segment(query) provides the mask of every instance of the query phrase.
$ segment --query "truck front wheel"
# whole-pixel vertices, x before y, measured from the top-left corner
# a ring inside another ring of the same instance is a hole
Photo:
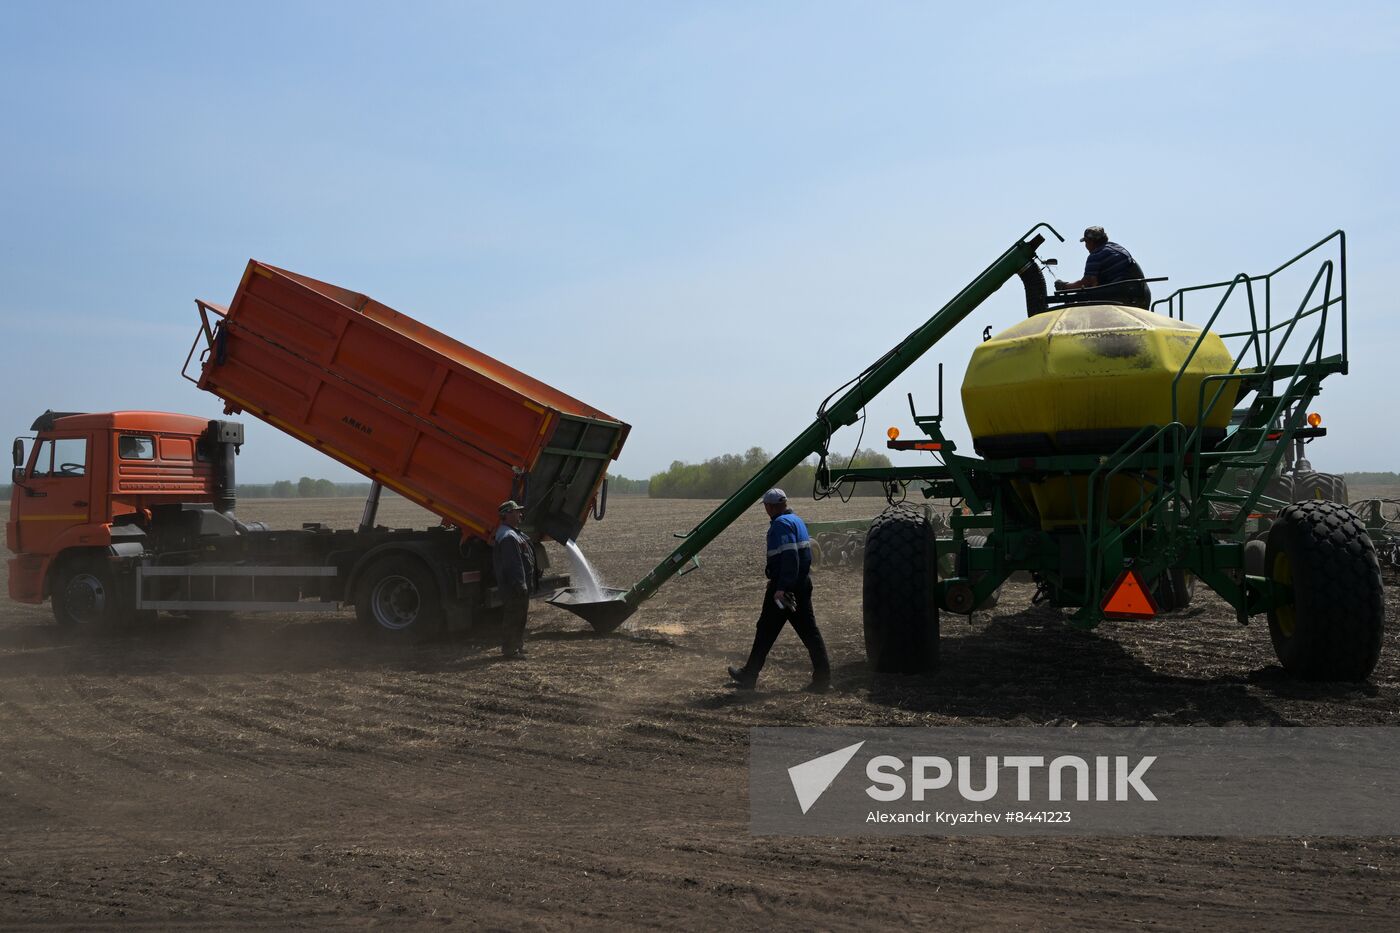
[[[55,571],[52,588],[52,609],[56,622],[64,628],[89,627],[112,627],[127,621],[133,614],[131,608],[122,606],[112,570],[101,559],[68,560]]]
[[[441,594],[437,583],[430,571],[417,559],[404,555],[392,555],[378,560],[363,573],[356,587],[355,603],[358,620],[372,631],[389,636],[422,635],[436,628],[441,620]]]

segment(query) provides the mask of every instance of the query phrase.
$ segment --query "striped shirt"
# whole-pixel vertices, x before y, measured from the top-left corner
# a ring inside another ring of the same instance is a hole
[[[1090,253],[1086,261],[1084,276],[1095,276],[1098,285],[1105,285],[1128,279],[1142,278],[1143,274],[1127,250],[1115,243],[1110,241]]]

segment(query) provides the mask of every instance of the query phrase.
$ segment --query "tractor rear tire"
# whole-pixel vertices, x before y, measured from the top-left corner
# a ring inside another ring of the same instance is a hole
[[[863,621],[867,660],[874,671],[884,673],[922,673],[937,669],[939,658],[939,615],[933,587],[936,576],[933,560],[934,545],[923,514],[907,508],[893,507],[876,517],[867,533],[863,561]]]
[[[1301,501],[1330,500],[1330,483],[1325,485],[1321,481],[1321,476],[1314,472],[1308,471],[1295,474],[1291,500],[1297,502]]]
[[[357,582],[354,602],[358,621],[371,632],[385,638],[414,640],[432,634],[440,627],[443,618],[441,590],[434,576],[421,560],[405,554],[392,554],[378,559],[365,570]]]
[[[1286,671],[1304,679],[1328,681],[1363,681],[1371,674],[1379,658],[1384,631],[1384,592],[1376,550],[1360,519],[1347,507],[1323,499],[1295,503],[1282,510],[1267,538],[1265,568],[1275,585],[1291,588],[1291,594],[1268,611],[1269,628],[1276,654]]]
[[[1277,474],[1268,480],[1263,489],[1263,494],[1282,503],[1290,503],[1296,500],[1294,477],[1290,474]]]
[[[1298,475],[1295,479],[1293,501],[1331,501],[1346,506],[1348,502],[1348,489],[1344,478],[1338,475],[1313,472],[1306,472]]]

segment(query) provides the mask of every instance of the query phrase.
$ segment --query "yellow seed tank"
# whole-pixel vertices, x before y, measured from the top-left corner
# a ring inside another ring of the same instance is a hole
[[[1146,425],[1165,425],[1172,420],[1173,381],[1177,379],[1177,420],[1192,429],[1200,422],[1201,385],[1205,377],[1230,372],[1233,359],[1220,337],[1197,326],[1137,308],[1112,305],[1068,307],[1035,315],[982,343],[973,353],[962,387],[963,407],[977,453],[989,458],[1111,453]],[[1042,527],[1049,528],[1083,521],[1088,487],[1085,478],[1055,477],[1040,483],[1018,484],[1018,491],[1040,515]],[[1224,437],[1237,393],[1235,380],[1208,383],[1206,391],[1205,447]],[[1117,478],[1109,493],[1110,514],[1121,519],[1131,511],[1149,478],[1136,476]]]

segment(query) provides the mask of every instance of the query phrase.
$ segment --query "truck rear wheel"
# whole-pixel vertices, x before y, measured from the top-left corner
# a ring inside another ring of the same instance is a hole
[[[867,533],[863,566],[863,620],[867,660],[876,672],[917,673],[935,670],[939,659],[939,613],[929,586],[934,577],[932,545],[924,517],[913,510],[895,507],[887,510],[875,519]]]
[[[118,626],[130,620],[134,614],[131,607],[122,606],[112,570],[99,558],[67,561],[56,569],[52,583],[52,610],[57,624],[65,628],[88,627],[97,628]]]
[[[364,571],[356,586],[355,604],[357,617],[362,624],[376,633],[392,637],[420,636],[435,630],[441,622],[441,594],[434,576],[421,561],[406,555],[390,555],[377,560]]]
[[[1307,680],[1361,681],[1370,675],[1380,656],[1384,623],[1384,593],[1375,547],[1360,520],[1347,507],[1321,499],[1295,503],[1282,510],[1268,537],[1264,565],[1274,584],[1292,591],[1268,611],[1269,629],[1276,653],[1285,670]]]

